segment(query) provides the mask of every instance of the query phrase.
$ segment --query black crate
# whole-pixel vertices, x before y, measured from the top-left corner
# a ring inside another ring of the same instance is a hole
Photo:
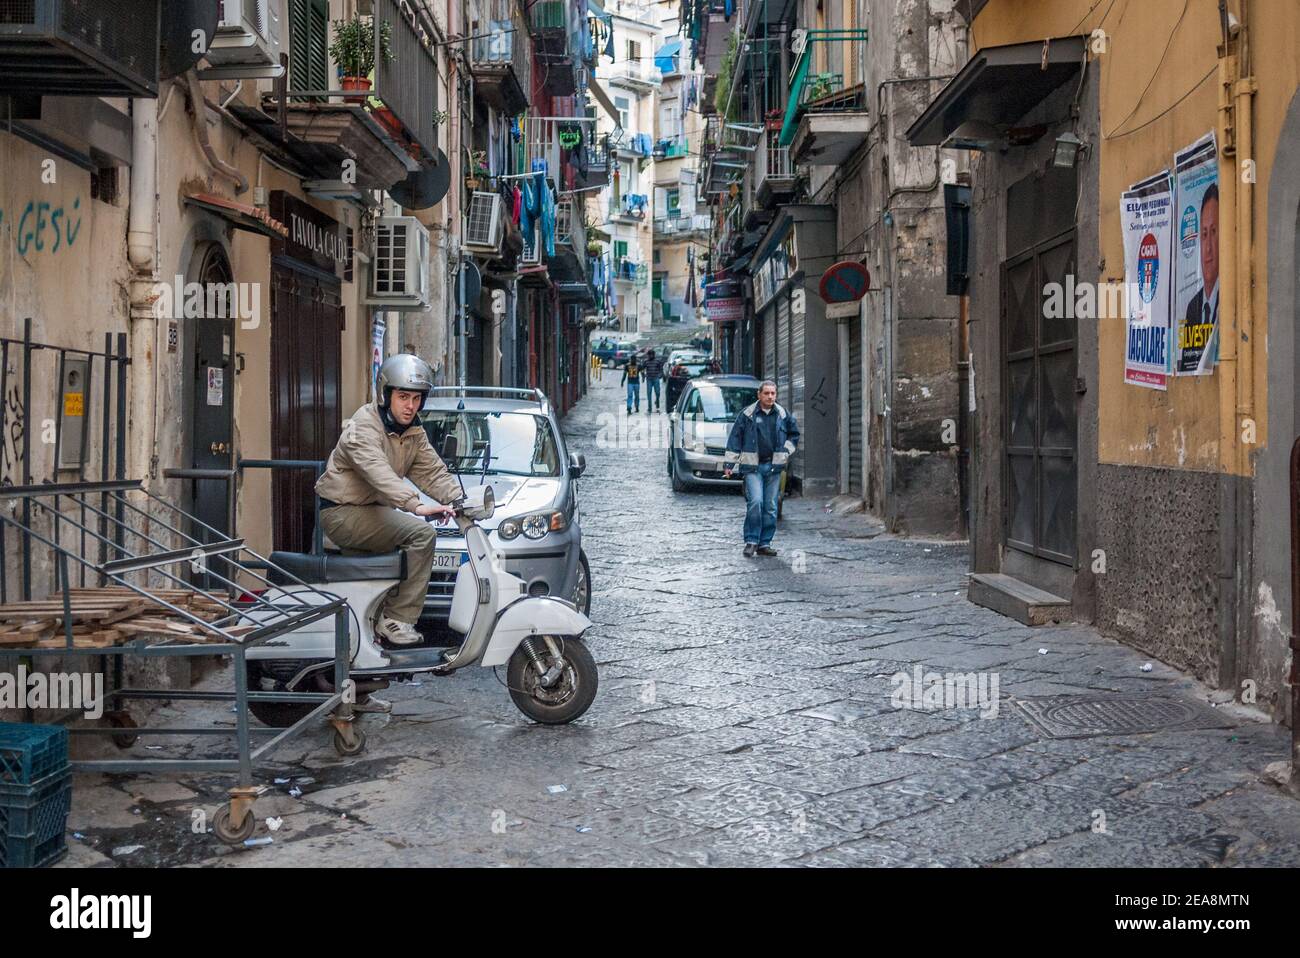
[[[71,771],[66,771],[46,777],[31,785],[0,785],[0,868],[44,867],[56,861],[66,853],[66,825],[71,803]]]
[[[0,785],[27,785],[68,770],[68,730],[61,726],[0,723]]]
[[[154,97],[158,96],[160,47],[160,0],[0,0],[0,92],[42,95]]]

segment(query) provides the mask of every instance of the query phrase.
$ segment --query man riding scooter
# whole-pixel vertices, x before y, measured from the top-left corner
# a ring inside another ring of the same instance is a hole
[[[400,548],[405,554],[405,577],[387,601],[375,626],[375,635],[394,647],[419,644],[423,639],[414,627],[422,610],[434,559],[436,534],[426,517],[436,516],[445,521],[455,516],[450,505],[425,506],[407,478],[423,493],[443,504],[461,497],[462,487],[433,449],[417,416],[433,384],[431,367],[416,355],[398,354],[382,363],[377,381],[378,401],[361,406],[347,422],[314,490],[321,500],[320,520],[323,531],[338,548],[383,554]]]

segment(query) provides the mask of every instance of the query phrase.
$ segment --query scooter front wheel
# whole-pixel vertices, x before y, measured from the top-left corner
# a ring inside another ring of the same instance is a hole
[[[542,686],[542,678],[555,664],[555,656],[541,636],[528,639],[514,652],[507,666],[507,683],[512,700],[524,715],[538,723],[551,725],[571,722],[586,712],[594,700],[598,685],[598,676],[596,664],[590,652],[581,641],[572,637],[552,637],[563,653],[564,666],[558,678],[550,687]],[[530,644],[537,655],[537,662],[524,645]]]

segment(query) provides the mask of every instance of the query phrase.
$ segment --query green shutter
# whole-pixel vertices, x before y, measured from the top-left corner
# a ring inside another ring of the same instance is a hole
[[[290,89],[295,91],[329,89],[331,85],[328,73],[328,53],[329,35],[328,0],[289,0],[290,32]]]

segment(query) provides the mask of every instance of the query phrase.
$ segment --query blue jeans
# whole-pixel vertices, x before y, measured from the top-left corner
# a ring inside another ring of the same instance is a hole
[[[744,474],[743,478],[746,498],[746,515],[744,523],[744,543],[765,546],[769,546],[775,534],[780,490],[781,469],[769,463],[758,464],[758,471]]]
[[[639,381],[629,381],[627,384],[627,408],[629,412],[633,410],[634,403],[639,410],[639,388],[640,384]]]
[[[646,389],[647,411],[650,409],[652,397],[656,405],[661,404],[661,383],[659,379],[646,379]]]

